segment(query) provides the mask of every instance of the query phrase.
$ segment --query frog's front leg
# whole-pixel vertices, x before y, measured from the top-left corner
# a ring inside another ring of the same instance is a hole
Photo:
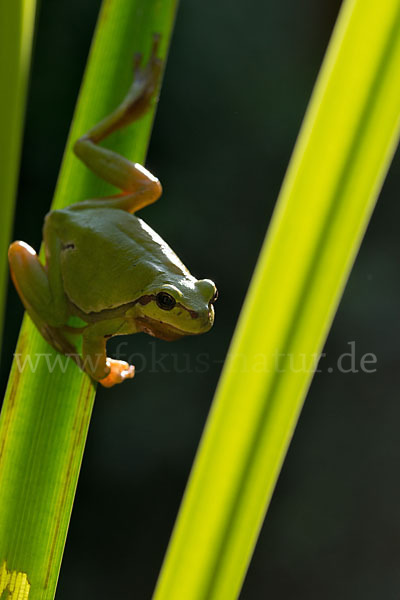
[[[74,152],[94,173],[109,183],[122,190],[122,194],[110,198],[87,200],[72,206],[76,210],[89,207],[103,207],[118,208],[132,213],[157,200],[161,194],[162,190],[160,182],[140,164],[132,162],[120,155],[98,145],[103,140],[115,131],[124,127],[138,119],[149,110],[158,87],[163,62],[157,57],[160,35],[155,35],[150,57],[144,68],[140,66],[141,58],[138,54],[135,59],[134,72],[134,81],[126,97],[114,112],[92,128],[89,132],[77,140],[74,146]]]
[[[126,362],[109,358],[106,354],[106,342],[108,337],[118,331],[122,324],[120,320],[112,320],[99,322],[89,325],[83,332],[82,361],[84,370],[94,379],[98,381],[105,387],[110,387],[134,376],[135,370],[134,366],[130,365]]]

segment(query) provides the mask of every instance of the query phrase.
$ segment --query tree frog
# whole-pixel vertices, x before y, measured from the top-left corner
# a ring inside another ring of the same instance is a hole
[[[43,336],[57,351],[69,355],[95,380],[107,388],[134,376],[134,366],[106,356],[106,339],[116,335],[143,332],[165,340],[174,340],[182,336],[204,333],[212,327],[214,319],[214,303],[217,297],[216,287],[210,279],[196,279],[162,238],[134,213],[157,200],[162,192],[159,180],[141,165],[99,145],[108,135],[138,119],[150,108],[158,86],[162,64],[158,54],[160,36],[155,35],[149,60],[143,67],[141,55],[135,55],[133,84],[117,109],[75,142],[74,151],[78,158],[98,176],[123,191],[117,195],[81,201],[64,209],[52,211],[46,215],[43,230],[45,265],[41,263],[35,251],[23,241],[16,241],[9,247],[9,261],[13,281],[26,310]],[[82,347],[79,353],[74,342],[81,335]]]

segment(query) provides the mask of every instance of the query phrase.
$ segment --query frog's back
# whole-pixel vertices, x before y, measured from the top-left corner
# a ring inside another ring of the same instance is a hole
[[[65,292],[71,301],[86,313],[99,312],[104,309],[113,308],[135,301],[154,286],[158,286],[168,282],[172,274],[181,277],[191,276],[186,268],[165,242],[144,221],[129,213],[116,209],[67,209],[51,212],[49,218],[62,244],[61,257],[61,268]]]

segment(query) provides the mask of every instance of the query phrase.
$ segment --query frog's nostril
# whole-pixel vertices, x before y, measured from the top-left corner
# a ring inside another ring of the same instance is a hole
[[[197,282],[198,289],[204,299],[207,303],[215,301],[214,297],[216,293],[216,287],[213,281],[208,279],[204,279]]]

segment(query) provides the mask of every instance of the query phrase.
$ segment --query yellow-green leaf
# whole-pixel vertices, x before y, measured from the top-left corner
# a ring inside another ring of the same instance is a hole
[[[400,0],[347,0],[343,6],[314,91],[230,349],[155,594],[155,600],[229,600],[237,597],[292,434],[319,355],[399,137],[400,101]]]

